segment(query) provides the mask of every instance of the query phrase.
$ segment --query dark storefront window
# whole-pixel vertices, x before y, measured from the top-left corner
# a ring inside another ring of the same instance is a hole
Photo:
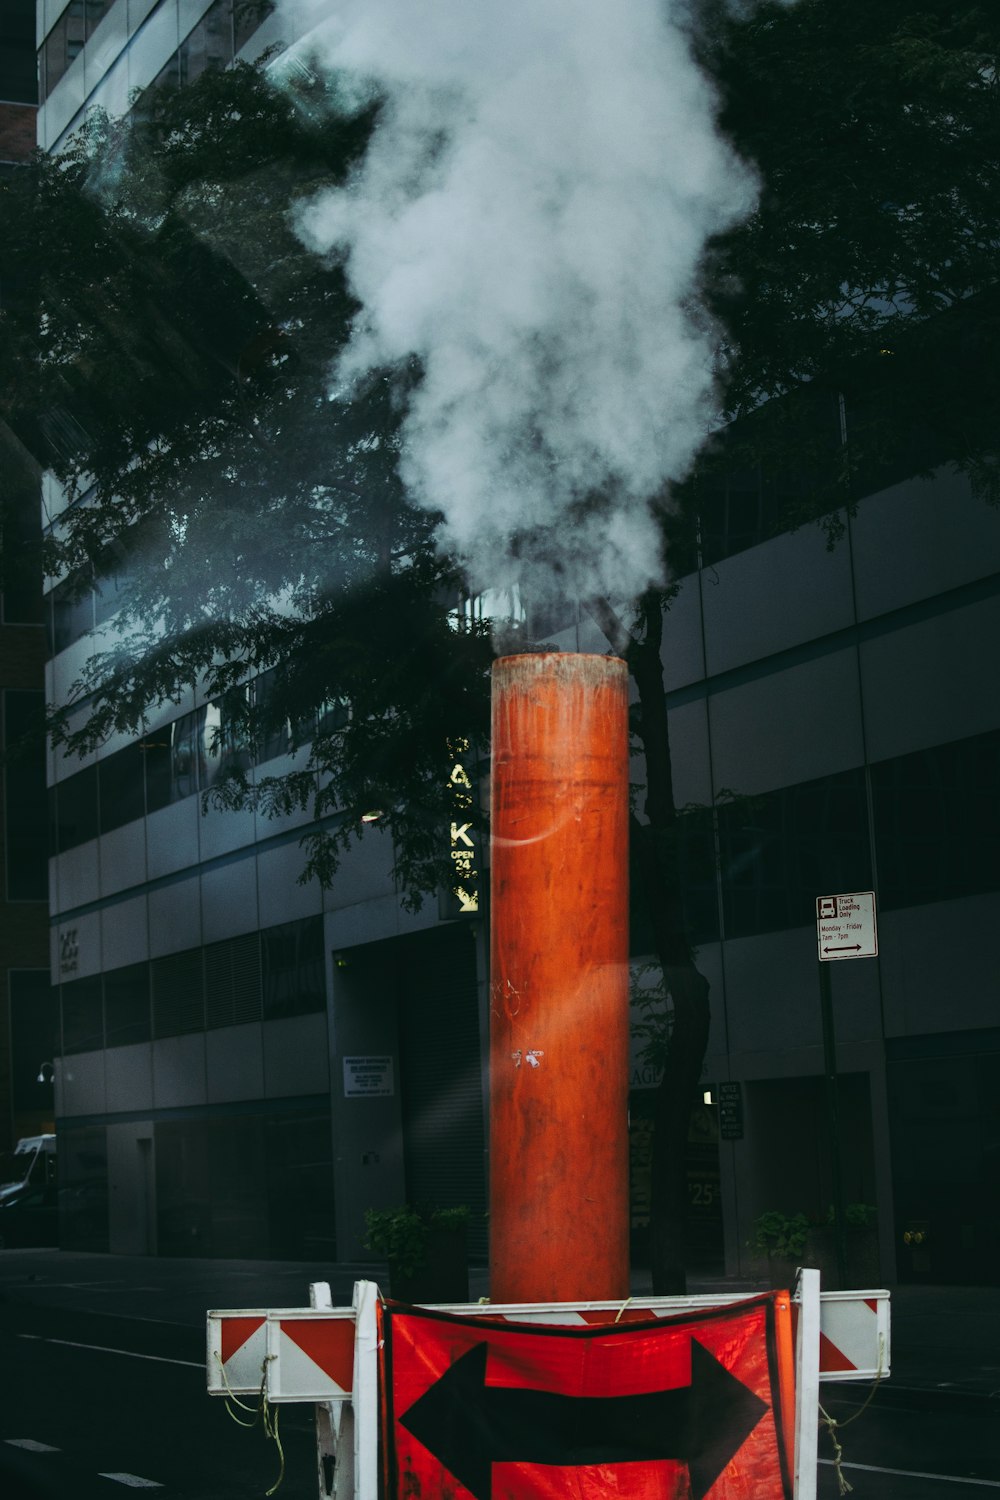
[[[871,867],[863,769],[857,769],[750,798],[742,798],[719,809],[719,821],[725,931],[727,937],[742,937],[812,923],[815,919],[815,898],[825,893],[871,889]]]
[[[278,1113],[263,1117],[263,1134],[270,1231],[270,1256],[281,1259],[335,1259],[335,1234],[331,1124],[329,1112],[320,1110],[310,1114]]]
[[[876,845],[880,884],[880,905],[885,910],[995,890],[1000,884],[1000,732],[993,732],[874,764],[871,769]]]
[[[60,1247],[69,1250],[106,1252],[109,1245],[107,1143],[105,1126],[61,1128],[58,1133],[59,1153]]]

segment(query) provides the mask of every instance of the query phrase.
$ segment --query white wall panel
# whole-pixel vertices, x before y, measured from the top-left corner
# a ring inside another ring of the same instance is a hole
[[[151,13],[157,6],[160,0],[117,0],[117,4],[127,4],[128,22],[128,29],[130,36],[134,37],[135,33]],[[165,8],[170,9],[169,3]]]
[[[145,961],[149,956],[147,898],[144,894],[115,903],[101,910],[103,968],[110,969]]]
[[[207,944],[226,938],[253,931],[260,925],[257,894],[256,860],[252,855],[245,858],[237,858],[216,868],[203,871],[201,878],[203,942]]]
[[[911,480],[862,501],[852,524],[859,617],[865,619],[995,573],[1000,565],[1000,512],[972,496],[968,480],[952,470],[941,470],[932,480]]]
[[[397,896],[393,894],[337,908],[328,912],[326,929],[328,944],[334,949],[345,948],[382,939],[436,924],[438,920],[437,899],[427,898],[421,911],[414,917],[402,910]],[[331,897],[329,891],[326,898],[328,904]]]
[[[46,149],[55,143],[82,107],[85,99],[84,78],[84,60],[82,52],[71,64],[40,110],[37,124],[39,145]]]
[[[201,946],[202,940],[200,881],[195,871],[189,878],[151,889],[148,894],[150,958],[155,958]]]
[[[142,884],[147,878],[146,853],[146,821],[141,818],[98,838],[101,896],[110,895]]]
[[[207,1080],[207,1096],[210,1103],[262,1098],[264,1094],[264,1072],[262,1030],[260,1022],[209,1030],[206,1034]]]
[[[158,1109],[205,1103],[207,1099],[206,1080],[205,1033],[195,1035],[165,1038],[154,1041],[152,1045],[154,1107]]]
[[[128,26],[127,5],[121,0],[104,14],[86,43],[84,51],[85,59],[85,76],[87,93],[92,96],[94,103],[98,102],[94,92],[124,51],[128,40]],[[127,71],[123,62],[121,72],[126,96],[124,105],[127,109]]]
[[[62,1112],[68,1116],[106,1113],[105,1056],[104,1052],[88,1052],[64,1056],[62,1071]]]
[[[330,1085],[328,1051],[327,1015],[323,1012],[263,1023],[264,1079],[264,1095],[269,1098],[325,1093]]]
[[[150,880],[197,865],[199,857],[199,800],[197,796],[190,796],[181,801],[151,813],[147,820],[147,863]]]
[[[363,834],[358,836],[344,855],[332,885],[325,898],[328,907],[336,908],[343,904],[353,904],[395,893],[392,876],[393,850],[391,836],[377,825],[370,825]],[[442,826],[442,846],[447,849],[448,829]]]
[[[255,814],[251,811],[236,811],[220,810],[210,807],[199,817],[199,843],[201,859],[208,860],[237,850],[251,847],[255,841]],[[195,800],[200,804],[200,798]]]
[[[88,904],[98,898],[100,885],[99,841],[95,839],[70,849],[52,861],[56,871],[57,911],[64,911]]]
[[[304,885],[298,883],[306,858],[306,853],[295,841],[260,853],[257,860],[260,919],[261,925],[266,927],[318,914],[322,911],[324,893],[315,879]]]
[[[105,1054],[107,1110],[112,1113],[147,1109],[151,1108],[153,1096],[151,1043],[146,1042],[108,1049]]]
[[[53,983],[62,980],[66,982],[100,973],[102,968],[101,928],[100,913],[92,912],[78,916],[71,916],[52,929],[52,969]],[[72,968],[66,969],[66,954],[72,954]]]
[[[863,750],[855,650],[848,647],[712,695],[709,699],[715,787],[730,789],[741,794],[763,792],[831,774],[863,763]]]
[[[152,82],[180,44],[176,0],[164,0],[163,4],[156,8],[137,35],[133,35],[128,51],[129,83],[131,89],[143,88]]]
[[[809,526],[740,553],[703,572],[703,595],[708,673],[713,675],[850,626],[853,620],[849,553],[845,544],[827,552],[824,537],[818,527]]]
[[[1000,660],[1000,596],[967,605],[865,642],[860,650],[869,758],[878,761],[951,740],[963,738],[1000,727],[1000,679],[996,663]]]

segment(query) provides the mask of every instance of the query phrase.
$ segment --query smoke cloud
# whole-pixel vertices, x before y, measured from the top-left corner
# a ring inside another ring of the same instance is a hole
[[[443,515],[440,544],[460,557],[473,590],[519,586],[534,596],[629,598],[662,576],[661,540],[649,503],[668,479],[683,477],[712,417],[712,334],[690,305],[705,239],[751,210],[755,182],[716,134],[711,91],[690,58],[680,0],[357,0],[336,0],[336,15],[311,32],[309,44],[353,108],[378,94],[385,102],[366,157],[346,187],[317,196],[300,214],[299,232],[315,251],[341,257],[361,310],[333,375],[335,393],[346,397],[371,371],[417,360],[423,373],[406,411],[401,474],[413,502]]]

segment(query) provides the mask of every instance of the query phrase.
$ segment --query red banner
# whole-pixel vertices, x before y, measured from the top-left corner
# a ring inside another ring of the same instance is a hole
[[[384,1307],[382,1352],[387,1496],[400,1500],[598,1500],[791,1500],[782,1417],[776,1304],[780,1294],[770,1294],[731,1306],[670,1318],[595,1327],[522,1324],[477,1316],[451,1315],[390,1303]]]

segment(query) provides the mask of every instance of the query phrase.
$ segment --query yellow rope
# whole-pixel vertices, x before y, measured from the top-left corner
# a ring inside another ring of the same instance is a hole
[[[276,1481],[265,1493],[268,1498],[275,1493],[283,1482],[285,1471],[285,1458],[279,1432],[279,1409],[268,1402],[266,1391],[267,1364],[277,1356],[265,1356],[261,1366],[261,1382],[255,1407],[242,1402],[231,1389],[224,1363],[216,1350],[215,1358],[220,1367],[226,1392],[224,1402],[227,1413],[236,1424],[247,1429],[252,1429],[260,1423],[265,1439],[275,1442],[279,1460],[279,1472]],[[244,1421],[236,1415],[233,1406],[243,1411],[254,1413],[252,1421]]]
[[[844,1451],[837,1435],[837,1429],[841,1429],[849,1425],[864,1413],[871,1402],[879,1386],[883,1374],[885,1350],[885,1336],[880,1334],[879,1343],[878,1364],[874,1381],[864,1402],[852,1416],[843,1421],[831,1417],[820,1404],[819,1408],[821,1425],[826,1425],[834,1450],[833,1463],[837,1478],[840,1496],[852,1491],[853,1487],[843,1474],[841,1466]]]

